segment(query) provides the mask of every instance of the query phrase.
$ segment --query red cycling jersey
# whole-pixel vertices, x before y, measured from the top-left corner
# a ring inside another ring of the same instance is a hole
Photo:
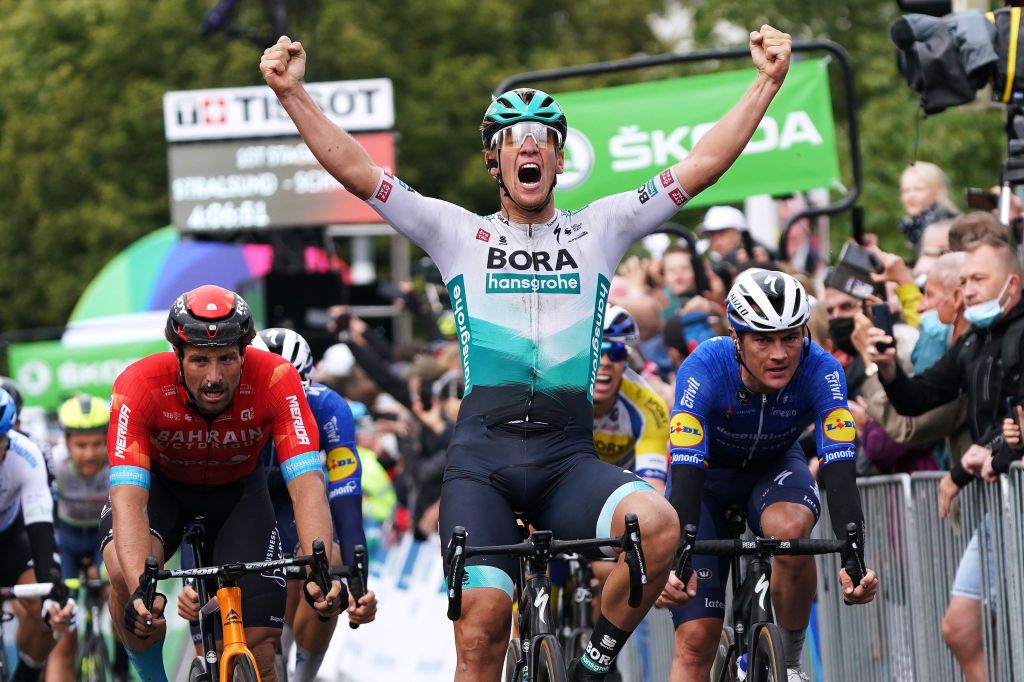
[[[192,406],[179,376],[178,357],[172,352],[153,354],[130,365],[118,377],[113,386],[108,444],[111,486],[128,484],[149,488],[151,468],[173,480],[191,484],[223,484],[238,480],[252,472],[260,461],[259,452],[271,434],[286,482],[307,471],[321,471],[317,425],[306,400],[297,370],[280,355],[248,347],[245,352],[240,383],[228,409],[210,420]]]

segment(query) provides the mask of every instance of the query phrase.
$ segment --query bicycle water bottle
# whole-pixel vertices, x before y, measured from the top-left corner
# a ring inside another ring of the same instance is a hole
[[[748,654],[744,653],[737,661],[737,680],[742,682],[747,676]]]

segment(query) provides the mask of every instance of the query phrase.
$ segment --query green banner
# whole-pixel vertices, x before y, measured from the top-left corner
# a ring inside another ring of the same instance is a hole
[[[573,209],[610,194],[637,187],[686,156],[697,142],[742,96],[755,78],[752,69],[569,93],[557,95],[571,126],[567,137],[565,172],[557,179],[558,204],[561,209]],[[746,149],[723,177],[686,206],[693,207],[735,202],[753,194],[782,194],[836,185],[840,178],[826,60],[794,62],[781,89]]]
[[[11,344],[8,350],[8,362],[12,377],[22,390],[25,404],[53,410],[65,399],[77,391],[108,398],[114,380],[126,366],[147,355],[168,350],[167,342],[160,339],[115,345],[72,348],[64,347],[60,341],[46,341]]]

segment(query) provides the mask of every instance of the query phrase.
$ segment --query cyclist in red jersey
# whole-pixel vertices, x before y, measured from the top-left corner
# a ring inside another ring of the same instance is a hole
[[[181,295],[170,309],[165,334],[175,351],[155,354],[128,366],[114,382],[108,448],[111,467],[109,504],[101,520],[102,549],[113,589],[109,602],[115,633],[126,647],[142,681],[166,682],[162,659],[166,598],[159,594],[150,612],[140,597],[138,582],[147,555],[155,555],[161,564],[178,549],[185,524],[197,515],[206,517],[205,563],[270,560],[280,556],[280,542],[258,452],[272,436],[293,503],[302,552],[309,553],[314,539],[333,536],[319,454],[317,429],[295,368],[279,355],[246,347],[255,333],[249,308],[240,295],[210,284]],[[264,681],[275,682],[274,647],[283,624],[284,577],[270,571],[241,579],[247,639]],[[342,608],[340,580],[335,579],[326,597],[311,580],[305,586],[307,601],[323,616],[335,615]],[[350,602],[350,616],[373,619]]]

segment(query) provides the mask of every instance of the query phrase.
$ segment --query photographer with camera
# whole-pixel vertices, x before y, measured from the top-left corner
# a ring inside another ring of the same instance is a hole
[[[865,365],[851,339],[857,314],[865,310],[866,301],[881,302],[879,295],[885,291],[880,282],[888,277],[898,279],[910,279],[909,272],[901,260],[881,260],[877,253],[851,242],[845,245],[835,266],[828,271],[825,279],[824,302],[828,317],[828,328],[832,353],[840,363],[846,373],[848,389],[851,399],[859,395],[865,376]],[[916,336],[910,340],[907,326],[901,326],[898,342],[901,352],[900,357],[908,358]],[[921,294],[918,290],[917,299],[912,301],[915,308]],[[908,307],[901,302],[901,307]]]
[[[951,451],[956,462],[971,443],[965,422],[966,401],[962,396],[916,417],[902,416],[894,410],[876,373],[864,381],[861,398],[866,416],[875,421],[865,425],[865,457],[885,473],[936,469],[936,464],[945,469],[949,468]],[[924,295],[918,308],[922,318],[922,333],[911,355],[914,373],[919,374],[936,362],[944,353],[970,326],[963,318],[964,303],[959,280],[959,272],[965,253],[948,253],[937,260],[926,282]],[[886,333],[877,327],[876,322],[861,314],[856,317],[852,341],[865,365],[871,365],[878,350],[869,339],[873,328],[875,340]],[[871,440],[882,440],[876,432],[880,430],[896,444],[912,443],[923,444],[949,437],[949,443],[936,447],[934,461],[930,455],[913,457],[920,454],[919,450],[906,451],[898,458],[899,452],[891,448],[883,448]]]

